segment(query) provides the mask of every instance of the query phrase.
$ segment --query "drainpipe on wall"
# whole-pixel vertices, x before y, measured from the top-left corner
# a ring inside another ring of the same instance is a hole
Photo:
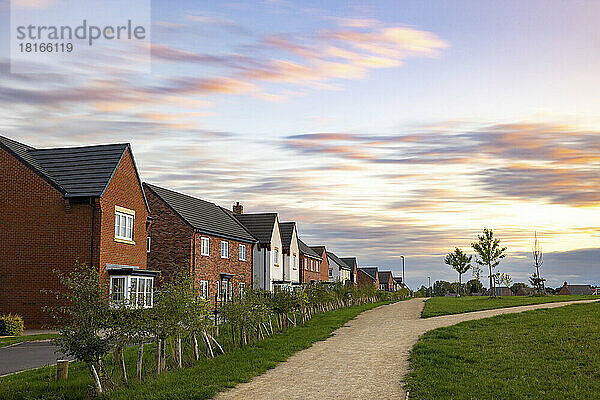
[[[267,279],[266,275],[267,265],[267,252],[266,254],[267,249],[265,246],[264,250],[263,259],[264,259],[263,266],[264,273],[263,277],[264,283],[264,289],[267,290]]]
[[[195,274],[196,260],[196,254],[195,250],[196,244],[196,231],[194,231],[192,238],[193,241],[192,246],[192,252],[193,250],[192,257],[192,285],[194,293],[195,293],[196,273]]]
[[[95,224],[95,205],[94,198],[90,196],[90,204],[92,207],[91,231],[90,258],[90,268],[93,267],[94,250],[94,246]]]

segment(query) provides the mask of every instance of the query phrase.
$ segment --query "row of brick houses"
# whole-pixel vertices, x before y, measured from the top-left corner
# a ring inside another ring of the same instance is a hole
[[[280,222],[277,213],[245,214],[241,204],[236,203],[231,210],[192,196],[141,181],[130,144],[38,149],[0,136],[0,289],[0,314],[13,313],[23,317],[28,328],[40,327],[50,321],[43,307],[55,305],[56,297],[46,291],[61,291],[56,269],[66,274],[78,265],[87,265],[97,269],[109,288],[112,301],[128,299],[141,307],[152,307],[154,289],[178,273],[191,273],[199,295],[217,303],[229,301],[251,286],[271,291],[278,288],[289,289],[318,282],[350,282],[355,285],[372,284],[383,291],[399,288],[391,275],[372,268],[359,268],[356,257],[339,258],[322,244],[309,245],[300,239],[297,222]]]

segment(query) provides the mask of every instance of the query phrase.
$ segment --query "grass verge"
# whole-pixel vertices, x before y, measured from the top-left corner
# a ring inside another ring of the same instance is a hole
[[[465,322],[450,327],[435,329],[425,334],[414,347],[410,359],[411,371],[407,379],[407,385],[412,399],[572,399],[597,398],[600,391],[600,330],[600,303],[573,305],[551,309],[542,309]]]
[[[219,392],[235,386],[265,372],[285,360],[295,352],[310,347],[314,342],[327,339],[337,329],[362,312],[392,302],[382,302],[340,309],[317,315],[304,325],[289,329],[264,340],[255,345],[235,349],[211,360],[202,359],[188,368],[172,371],[156,377],[152,375],[154,354],[152,346],[146,346],[144,380],[140,381],[130,378],[130,386],[117,388],[108,392],[105,397],[111,399],[209,399]],[[81,362],[73,362],[69,368],[69,380],[65,382],[54,382],[54,367],[45,367],[0,378],[0,399],[80,399],[88,397],[92,394],[92,383],[87,370]],[[132,347],[125,352],[126,363],[130,375],[135,375],[136,349]],[[105,368],[113,377],[116,366],[106,362]]]
[[[421,317],[426,318],[437,316],[501,308],[538,304],[568,301],[595,299],[600,300],[599,296],[583,296],[571,295],[557,296],[548,295],[546,296],[515,296],[492,298],[480,296],[448,297],[434,297],[426,301]]]
[[[3,347],[18,343],[44,340],[55,339],[58,335],[56,334],[38,334],[34,335],[10,336],[0,337],[0,348]]]

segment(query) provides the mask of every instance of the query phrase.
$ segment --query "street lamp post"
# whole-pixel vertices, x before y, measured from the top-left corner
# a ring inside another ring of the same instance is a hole
[[[406,286],[405,275],[405,256],[403,255],[401,255],[402,261],[402,283],[405,287]]]
[[[431,277],[428,276],[428,287],[429,297],[431,297]]]

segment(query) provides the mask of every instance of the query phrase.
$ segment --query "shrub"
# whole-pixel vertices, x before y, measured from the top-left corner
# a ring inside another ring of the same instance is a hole
[[[24,329],[24,323],[22,318],[16,315],[9,314],[7,315],[0,316],[0,336],[17,336],[21,335]]]

